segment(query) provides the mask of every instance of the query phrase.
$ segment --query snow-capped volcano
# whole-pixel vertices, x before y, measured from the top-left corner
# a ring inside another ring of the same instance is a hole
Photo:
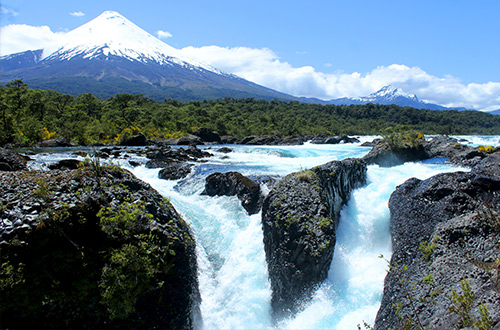
[[[106,11],[91,21],[67,33],[61,38],[60,45],[51,47],[50,49],[44,49],[42,59],[46,59],[69,60],[74,57],[80,56],[84,58],[89,59],[100,56],[116,56],[145,63],[153,61],[159,64],[169,64],[174,63],[180,65],[191,66],[195,68],[202,68],[206,70],[222,74],[222,72],[208,65],[189,59],[183,57],[178,50],[168,45],[142,29],[115,11]]]
[[[400,89],[389,85],[384,87],[378,91],[373,93],[366,97],[353,98],[360,100],[368,102],[372,102],[379,103],[376,101],[382,100],[386,101],[393,100],[400,98],[411,100],[416,102],[420,102],[416,95],[407,93]]]
[[[406,106],[419,109],[442,110],[449,110],[452,108],[447,108],[436,104],[428,103],[419,99],[415,94],[410,94],[400,89],[390,85],[388,85],[369,95],[364,97],[345,98],[333,99],[326,103],[340,105],[363,104],[370,103],[388,105],[392,104],[400,106]],[[466,110],[463,108],[459,108],[456,110]]]
[[[106,11],[94,19],[62,36],[57,44],[42,50],[32,50],[21,53],[9,55],[0,58],[1,81],[5,82],[22,78],[30,87],[56,90],[65,93],[73,94],[92,93],[97,96],[108,97],[120,93],[142,94],[160,100],[171,98],[182,100],[198,100],[229,97],[269,99],[298,100],[293,97],[253,83],[233,75],[225,73],[209,65],[185,57],[177,50],[142,29],[115,11]]]

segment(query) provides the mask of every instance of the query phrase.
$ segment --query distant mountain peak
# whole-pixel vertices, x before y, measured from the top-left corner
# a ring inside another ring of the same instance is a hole
[[[139,27],[117,12],[113,11],[106,11],[87,23],[65,34],[58,45],[44,51],[43,59],[50,60],[68,60],[77,56],[88,59],[100,56],[118,56],[133,61],[147,63],[152,61],[161,64],[174,63],[183,66],[191,66],[218,73],[222,72],[208,65],[192,60],[181,55],[179,51],[165,43]]]
[[[369,96],[353,98],[355,100],[364,102],[379,103],[384,103],[393,101],[399,99],[406,99],[417,102],[420,102],[416,95],[408,93],[399,88],[397,88],[391,85],[388,85],[383,87],[379,90],[375,92],[370,94]]]
[[[139,27],[115,11],[106,11],[97,17],[60,37],[51,48],[32,50],[0,57],[0,83],[22,78],[32,88],[50,89],[75,95],[86,93],[91,93],[100,97],[110,97],[120,93],[143,94],[158,100],[173,98],[181,100],[198,100],[222,98],[246,98],[294,100],[300,99],[256,84],[233,75],[225,73],[210,66],[183,56],[180,50],[170,46]]]
[[[419,99],[415,96],[417,95],[407,93],[401,89],[395,87],[391,85],[388,85],[383,87],[378,91],[374,93],[370,94],[370,96],[377,97],[382,97],[390,99],[393,98],[399,97],[403,97],[417,100]]]
[[[362,97],[348,98],[345,97],[328,101],[329,104],[345,105],[356,104],[364,104],[368,103],[389,105],[390,104],[394,104],[400,106],[407,106],[420,109],[445,110],[451,110],[452,108],[448,108],[440,105],[425,102],[421,100],[414,94],[410,94],[399,88],[397,88],[391,85],[388,85],[383,87],[379,90],[367,96]],[[467,110],[463,108],[453,108],[453,109],[460,110]]]

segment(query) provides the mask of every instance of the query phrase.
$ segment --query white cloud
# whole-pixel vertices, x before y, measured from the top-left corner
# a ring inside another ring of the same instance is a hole
[[[159,39],[166,39],[172,37],[172,34],[166,31],[159,30],[158,32],[157,30],[157,35]]]
[[[78,11],[69,13],[71,16],[81,17],[85,16],[85,13],[81,12],[82,11]]]
[[[12,9],[6,8],[2,6],[0,9],[2,14],[9,15],[13,16],[14,17],[18,16],[19,13]]]
[[[48,26],[33,26],[22,24],[11,24],[1,28],[1,42],[0,55],[5,55],[30,50],[35,50],[49,47],[55,43],[65,33],[58,33],[52,32]]]
[[[209,64],[223,71],[234,74],[246,79],[270,88],[293,95],[329,99],[343,97],[365,96],[389,84],[417,95],[420,99],[445,106],[473,108],[483,110],[493,110],[500,109],[500,82],[476,83],[463,84],[458,78],[452,76],[436,77],[419,68],[398,64],[377,67],[369,72],[363,73],[356,72],[350,73],[341,72],[327,73],[320,72],[310,66],[294,67],[287,62],[281,60],[271,49],[265,48],[260,49],[244,47],[229,48],[213,46],[187,47],[179,51],[185,56]],[[64,33],[55,33],[47,26],[33,26],[17,24],[1,27],[1,40],[0,55],[44,48],[50,49]],[[168,38],[172,35],[165,31],[157,31],[159,38]]]
[[[391,85],[401,88],[407,92],[415,94],[422,100],[450,107],[463,107],[484,110],[500,109],[500,82],[476,83],[464,84],[458,79],[452,76],[446,76],[442,78],[431,75],[420,68],[397,64],[386,66],[380,66],[367,73],[346,73],[342,72],[328,73],[320,72],[309,66],[295,67],[279,59],[277,55],[271,50],[266,48],[258,49],[243,47],[226,48],[215,46],[207,46],[199,48],[189,47],[184,48],[180,51],[188,57],[211,65],[226,72],[232,73],[254,82],[279,91],[298,96],[314,97],[322,99],[330,99],[342,97],[365,96],[378,90],[387,85]]]

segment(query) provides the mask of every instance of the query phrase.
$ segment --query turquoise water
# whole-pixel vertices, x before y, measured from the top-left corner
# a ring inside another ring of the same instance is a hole
[[[143,166],[131,168],[127,160],[113,160],[131,171],[169,199],[190,225],[196,237],[199,272],[199,283],[202,300],[201,309],[204,329],[354,329],[364,321],[373,324],[382,297],[383,283],[388,264],[379,255],[389,259],[391,255],[391,242],[389,232],[389,212],[387,203],[396,186],[413,177],[424,179],[442,172],[465,170],[439,161],[410,163],[390,168],[380,168],[375,165],[368,167],[368,184],[354,191],[348,204],[342,209],[334,255],[327,280],[321,285],[303,311],[291,318],[275,324],[271,318],[271,294],[264,251],[260,214],[248,216],[236,197],[214,197],[202,196],[206,176],[214,172],[238,171],[247,176],[255,177],[266,176],[281,177],[295,171],[305,169],[331,161],[354,157],[361,157],[369,151],[370,147],[361,147],[359,143],[334,145],[274,146],[228,146],[235,151],[228,154],[219,153],[217,145],[208,150],[215,154],[205,163],[196,163],[191,174],[185,179],[177,181],[158,180],[159,169],[148,169]],[[49,152],[37,155],[33,167],[42,167],[44,161],[75,157],[63,151],[56,154]],[[500,137],[464,137],[474,144],[494,145]],[[145,163],[145,158],[135,157],[136,162]],[[370,140],[374,137],[364,137],[361,141]]]
[[[276,175],[283,176],[289,173],[322,164],[332,160],[339,160],[351,157],[361,157],[371,149],[355,144],[325,146],[311,145],[287,147],[263,146],[232,146],[234,152],[227,154],[216,153],[206,164],[197,164],[189,178],[177,182],[157,179],[158,171],[140,167],[133,169],[134,174],[148,182],[161,193],[169,198],[177,209],[191,225],[197,238],[198,246],[199,278],[202,300],[201,309],[204,329],[354,329],[364,321],[373,324],[382,297],[383,285],[387,264],[379,255],[391,258],[388,200],[395,187],[411,177],[426,178],[441,172],[461,170],[444,163],[411,163],[391,168],[368,167],[368,183],[365,187],[355,190],[348,205],[342,210],[334,256],[328,278],[302,312],[289,319],[274,325],[271,315],[270,301],[271,295],[264,252],[260,213],[252,216],[246,214],[236,197],[209,197],[199,195],[204,187],[204,178],[212,172],[236,170],[247,176]]]

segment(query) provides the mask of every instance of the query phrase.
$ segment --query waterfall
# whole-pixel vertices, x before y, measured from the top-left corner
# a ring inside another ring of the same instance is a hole
[[[339,160],[350,157],[360,157],[370,149],[356,145],[311,145],[288,147],[260,146],[232,146],[233,151],[228,158],[218,153],[206,163],[196,165],[190,176],[183,181],[165,181],[157,178],[158,171],[139,167],[132,170],[138,177],[148,182],[161,193],[167,197],[191,225],[197,239],[200,289],[202,298],[201,310],[205,329],[272,329],[270,302],[271,295],[262,239],[261,213],[248,216],[236,197],[210,197],[200,195],[206,176],[214,172],[238,171],[247,176],[276,175],[283,176],[292,172],[322,164],[332,160]],[[380,255],[390,259],[391,245],[389,230],[389,211],[387,205],[390,195],[397,185],[414,176],[424,179],[441,172],[458,170],[458,168],[443,164],[410,163],[391,168],[368,167],[368,184],[354,191],[348,205],[343,209],[338,229],[335,252],[328,278],[302,312],[278,324],[277,328],[302,329],[329,329],[354,328],[365,321],[373,324],[381,300],[387,263]]]
[[[196,237],[203,329],[354,329],[364,321],[373,324],[381,300],[387,264],[380,254],[389,260],[391,253],[391,241],[389,233],[389,213],[387,202],[395,187],[411,177],[424,179],[441,172],[463,170],[443,163],[410,163],[390,168],[380,168],[375,165],[368,166],[368,183],[354,191],[348,204],[343,208],[338,228],[335,251],[328,277],[299,314],[276,325],[271,318],[271,294],[264,251],[260,212],[249,217],[236,197],[210,197],[201,195],[206,177],[213,172],[237,171],[249,177],[272,176],[282,177],[292,172],[302,170],[334,160],[340,160],[351,157],[361,157],[371,149],[357,144],[319,145],[306,144],[302,146],[227,146],[234,150],[228,154],[217,152],[218,146],[214,146],[210,151],[215,155],[203,163],[196,163],[191,174],[185,180],[167,181],[158,178],[159,169],[149,169],[144,166],[131,167],[126,159],[114,160],[130,170],[139,178],[145,181],[170,200],[176,209],[190,225]],[[36,155],[32,168],[40,168],[47,161],[74,157],[71,149],[61,153],[45,153]],[[144,164],[146,159],[140,156],[133,156],[133,160]]]

